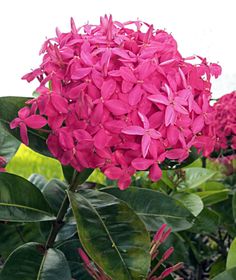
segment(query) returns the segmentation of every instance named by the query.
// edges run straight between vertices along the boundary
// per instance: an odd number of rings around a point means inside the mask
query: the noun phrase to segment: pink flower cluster
[[[124,23],[113,21],[111,16],[100,18],[100,24],[96,25],[87,24],[77,29],[72,18],[70,33],[63,33],[56,29],[56,37],[45,42],[40,52],[44,56],[41,66],[23,77],[29,82],[36,78],[41,82],[36,90],[39,96],[27,103],[27,107],[20,110],[19,117],[11,123],[11,128],[20,127],[23,142],[28,144],[27,128],[40,129],[47,124],[49,128],[49,134],[47,144],[50,151],[63,165],[70,165],[79,171],[88,168],[100,168],[108,178],[118,180],[118,185],[121,190],[128,187],[131,181],[131,176],[138,170],[150,169],[149,174],[151,180],[156,181],[161,177],[160,163],[167,159],[182,161],[189,156],[190,148],[194,146],[205,154],[210,153],[214,142],[213,135],[209,125],[212,121],[212,109],[209,104],[211,84],[210,79],[212,75],[217,78],[221,71],[221,67],[213,63],[208,64],[206,60],[200,57],[191,57],[184,59],[178,51],[176,42],[172,36],[163,30],[155,30],[153,26],[140,21],[131,21]],[[199,60],[195,65],[189,62],[194,59]]]
[[[236,91],[233,91],[232,93],[226,94],[219,99],[218,100],[218,101],[214,103],[215,117],[214,125],[216,136],[216,144],[215,149],[218,150],[223,149],[223,150],[227,149],[231,149],[236,150]]]

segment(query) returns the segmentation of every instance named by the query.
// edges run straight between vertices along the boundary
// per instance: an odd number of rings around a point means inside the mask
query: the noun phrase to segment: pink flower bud
[[[173,267],[171,267],[166,269],[162,272],[162,273],[159,278],[162,279],[163,279],[169,275],[174,271]]]
[[[155,241],[159,241],[160,240],[167,225],[168,224],[162,224],[162,225],[159,229],[154,236],[153,240]]]
[[[90,261],[86,253],[80,248],[79,247],[78,252],[81,258],[87,267],[88,266],[90,265]]]
[[[169,228],[162,236],[162,237],[160,241],[161,243],[165,242],[165,241],[169,236],[172,230],[172,228]]]
[[[169,256],[173,253],[174,249],[175,248],[171,247],[170,248],[166,250],[162,257],[162,258],[164,261],[169,258]]]

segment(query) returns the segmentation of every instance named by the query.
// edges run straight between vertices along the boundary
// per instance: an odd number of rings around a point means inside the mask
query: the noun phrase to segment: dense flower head
[[[216,137],[216,144],[215,149],[218,150],[224,150],[229,149],[236,150],[236,91],[224,95],[220,98],[214,104],[215,115],[215,119],[213,125],[215,129]]]
[[[113,21],[111,15],[100,18],[100,24],[96,25],[87,24],[77,28],[72,18],[71,21],[71,32],[63,33],[56,28],[56,37],[48,40],[44,43],[40,52],[43,56],[43,60],[39,68],[27,74],[23,78],[29,82],[36,78],[41,82],[36,90],[39,96],[27,102],[27,106],[19,111],[19,117],[12,122],[11,127],[20,127],[23,142],[28,143],[27,128],[39,129],[47,124],[50,129],[47,144],[50,151],[64,165],[70,165],[79,171],[88,168],[100,168],[108,178],[118,180],[118,186],[122,189],[127,188],[131,181],[131,177],[136,171],[149,169],[149,176],[154,182],[161,177],[160,163],[167,159],[182,161],[188,157],[191,146],[195,147],[205,155],[210,153],[214,144],[213,132],[209,125],[212,121],[212,109],[209,103],[211,95],[211,76],[219,77],[221,70],[220,66],[213,63],[208,64],[205,58],[195,57],[183,58],[177,48],[177,44],[173,36],[162,30],[155,30],[153,26],[141,21],[129,21],[125,23]]]

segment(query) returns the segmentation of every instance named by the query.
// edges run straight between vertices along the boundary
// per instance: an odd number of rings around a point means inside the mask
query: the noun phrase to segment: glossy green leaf
[[[6,173],[0,173],[0,220],[4,221],[21,222],[34,222],[38,221],[51,220],[55,218],[47,202],[38,188],[28,181],[18,176],[12,174]]]
[[[193,189],[200,186],[202,184],[216,175],[216,172],[205,168],[192,167],[190,168],[186,168],[184,169],[185,173],[185,184],[189,189]]]
[[[146,277],[150,263],[150,256],[149,252],[150,246],[150,242],[149,235],[143,223],[127,204],[108,194],[98,191],[92,190],[88,190],[80,193],[75,193],[69,192],[69,198],[77,224],[79,237],[83,247],[91,258],[114,280],[120,280],[143,279]]]
[[[0,275],[0,280],[65,280],[71,280],[71,275],[70,270],[68,264],[64,255],[60,250],[56,249],[49,249],[46,251],[42,245],[38,243],[28,243],[16,249],[9,257],[4,265]]]
[[[5,97],[0,97],[0,121],[3,127],[15,137],[20,141],[21,141],[20,133],[19,132],[19,128],[12,130],[9,127],[10,122],[15,118],[18,116],[18,112],[21,108],[25,106],[25,102],[31,98],[23,97],[18,97],[8,96],[10,97],[3,96]],[[40,131],[29,128],[28,127],[29,146],[31,149],[37,152],[47,156],[52,156],[47,147],[46,142],[46,141],[48,134],[44,132],[40,132]]]
[[[235,280],[236,278],[236,267],[234,268],[233,268],[229,270],[227,270],[223,272],[216,276],[217,277],[212,278],[212,280]]]
[[[227,257],[226,265],[226,269],[230,269],[234,267],[236,267],[236,237],[231,244],[230,247]]]
[[[73,278],[77,280],[91,280],[93,279],[84,268],[83,262],[79,255],[78,250],[78,249],[83,247],[78,239],[72,239],[64,242],[57,246],[57,249],[61,250],[64,254],[66,258],[70,268],[71,272]]]
[[[59,210],[63,200],[65,196],[65,191],[67,187],[67,185],[63,182],[57,179],[52,179],[45,185],[42,191],[42,192],[44,196],[45,197],[54,213],[57,214]]]
[[[20,145],[20,142],[3,128],[0,122],[0,156],[3,156],[6,160],[7,162],[11,159],[18,149]]]
[[[229,190],[225,189],[226,190],[212,191],[208,191],[198,192],[196,193],[202,200],[205,206],[209,206],[225,200],[229,197],[228,196]]]
[[[201,199],[198,195],[191,193],[178,193],[174,195],[174,198],[180,201],[195,217],[198,216],[203,209],[204,205]]]
[[[217,213],[207,208],[204,208],[201,212],[196,218],[194,225],[191,229],[192,232],[201,233],[201,234],[206,233],[215,233],[218,229],[220,217],[219,216]]]
[[[39,174],[33,173],[35,174],[30,174],[32,175],[28,178],[28,182],[29,181],[33,184],[40,190],[42,191],[44,187],[47,183],[48,182],[45,178],[45,177]]]
[[[40,223],[19,223],[21,224],[15,223],[0,223],[0,254],[4,259],[4,260],[8,257],[10,253],[18,247],[28,242],[33,242],[31,241],[39,242],[43,242],[45,241],[40,231],[39,224]]]
[[[131,187],[126,190],[121,191],[117,188],[106,188],[101,191],[111,194],[120,199],[124,201],[135,211],[144,222],[146,226],[149,231],[155,231],[164,223],[165,223],[172,228],[172,231],[178,231],[190,228],[192,225],[193,216],[189,210],[179,201],[160,192],[152,190],[132,187]]]

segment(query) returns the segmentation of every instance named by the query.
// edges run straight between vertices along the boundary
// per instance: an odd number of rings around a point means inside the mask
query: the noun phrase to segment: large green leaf
[[[71,272],[73,278],[77,280],[91,280],[93,279],[88,273],[85,269],[83,264],[84,264],[78,252],[78,249],[83,247],[78,239],[72,239],[64,242],[60,244],[60,245],[56,247],[63,252],[68,262]]]
[[[23,97],[16,97],[10,96],[8,97],[0,97],[0,121],[3,127],[15,137],[19,140],[21,141],[20,133],[19,132],[19,128],[12,130],[9,127],[10,122],[15,118],[18,116],[18,112],[21,108],[25,106],[25,102],[31,98]],[[44,132],[39,132],[38,130],[34,130],[28,127],[29,147],[37,152],[38,152],[47,156],[51,156],[51,154],[48,149],[46,143],[47,136],[48,134]]]
[[[16,152],[18,150],[20,143],[19,141],[4,129],[0,122],[0,156],[3,156],[6,160],[8,162]],[[1,115],[1,111],[0,113]]]
[[[176,193],[174,196],[174,198],[180,201],[195,217],[198,216],[203,209],[204,205],[200,197],[197,195],[193,193]]]
[[[64,255],[60,250],[56,249],[51,249],[45,250],[41,244],[37,243],[28,243],[18,248],[10,255],[5,264],[1,272],[0,277],[1,280],[71,280],[71,275],[70,270],[68,264]]]
[[[228,270],[227,270],[221,273],[212,279],[213,280],[235,280],[236,278],[236,267],[233,268]]]
[[[193,216],[189,210],[179,201],[160,192],[152,190],[132,187],[131,187],[126,190],[121,192],[118,188],[104,188],[103,191],[107,193],[111,194],[120,199],[124,201],[135,211],[144,222],[146,226],[149,231],[155,231],[164,223],[171,227],[173,231],[178,231],[187,229],[191,227],[192,225]]]
[[[215,233],[218,229],[220,217],[219,216],[216,212],[209,209],[205,207],[197,217],[193,227],[191,229],[192,232],[204,234],[202,233]]]
[[[8,257],[11,252],[21,245],[33,241],[39,242],[43,242],[45,241],[40,231],[39,224],[40,223],[19,223],[21,224],[15,223],[0,223],[0,255],[5,259]]]
[[[52,213],[52,211],[49,206],[47,202],[38,188],[28,181],[18,176],[12,174],[6,173],[0,173],[0,220],[4,221],[21,222],[33,222],[47,220],[51,220],[55,218]]]
[[[227,269],[232,269],[230,268],[236,267],[236,237],[231,244],[230,247],[227,257],[226,266]]]
[[[139,218],[127,204],[108,194],[93,190],[88,190],[80,193],[68,193],[70,201],[77,224],[80,241],[90,257],[114,280],[120,280],[143,279],[146,277],[150,263],[150,256],[149,252],[150,246],[150,242],[149,235],[143,223]]]
[[[209,206],[225,200],[229,197],[228,196],[229,190],[227,189],[223,190],[209,191],[198,192],[196,193],[202,200],[205,206]]]
[[[209,169],[204,168],[192,167],[190,168],[186,168],[184,169],[185,173],[185,184],[187,188],[192,189],[193,189],[199,186],[216,175],[217,172],[214,171]]]

